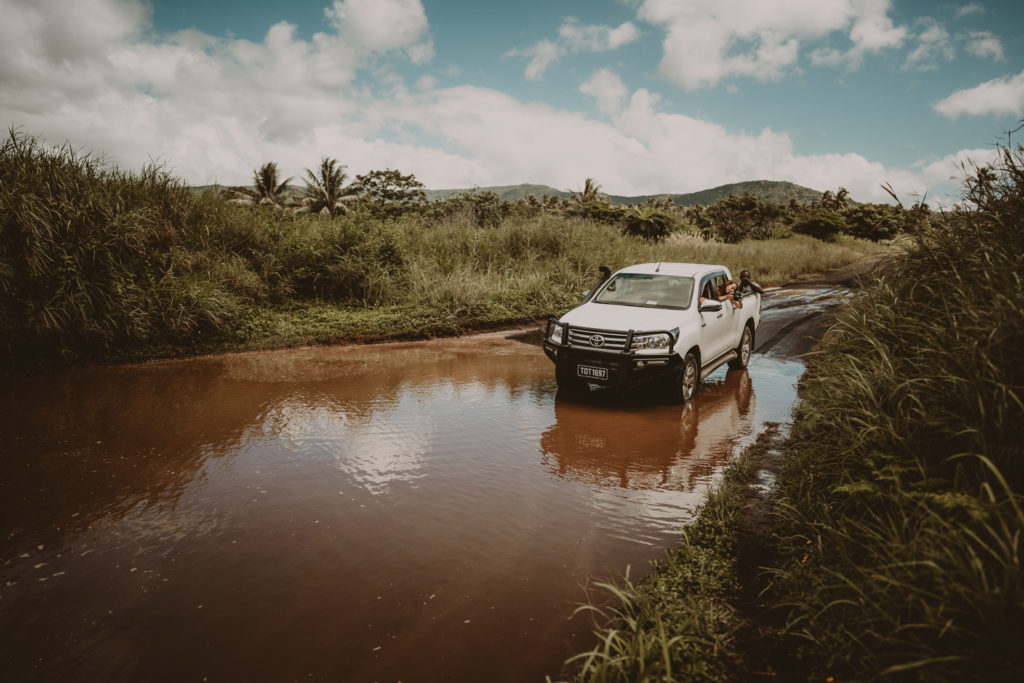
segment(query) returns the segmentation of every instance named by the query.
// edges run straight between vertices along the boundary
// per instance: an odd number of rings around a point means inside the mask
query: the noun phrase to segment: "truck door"
[[[701,320],[701,350],[703,355],[702,362],[706,364],[726,352],[732,345],[732,327],[734,323],[731,303],[722,301],[723,306],[721,311],[699,313]],[[714,300],[718,299],[718,286],[725,283],[725,274],[713,274],[702,279],[701,284],[700,297]]]
[[[743,323],[744,317],[742,309],[736,308],[730,300],[723,302],[723,309],[724,317],[729,320],[729,339],[726,345],[726,350],[734,348],[738,345]],[[715,278],[716,289],[723,292],[727,281],[725,274],[717,274]]]

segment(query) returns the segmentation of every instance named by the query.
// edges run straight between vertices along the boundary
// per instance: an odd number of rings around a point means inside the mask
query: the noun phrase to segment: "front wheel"
[[[753,333],[750,326],[745,326],[740,342],[735,350],[737,357],[728,363],[730,369],[742,369],[747,367],[752,352],[753,344]]]
[[[700,379],[700,368],[696,356],[692,353],[687,353],[680,369],[674,376],[669,389],[669,399],[675,403],[685,403],[692,399],[696,392]]]

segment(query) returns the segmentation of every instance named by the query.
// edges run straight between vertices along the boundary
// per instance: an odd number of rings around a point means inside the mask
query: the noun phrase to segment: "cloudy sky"
[[[0,0],[0,121],[53,143],[64,142],[102,154],[122,167],[136,169],[156,158],[191,184],[247,184],[255,166],[275,160],[286,175],[298,175],[324,156],[336,157],[354,174],[387,167],[413,173],[432,189],[532,182],[575,190],[590,175],[613,195],[686,192],[751,179],[788,180],[820,190],[845,186],[859,201],[886,200],[880,184],[887,181],[905,198],[924,192],[939,200],[956,196],[960,160],[983,162],[1024,116],[1024,4],[1018,0],[982,1],[826,0],[351,0]]]

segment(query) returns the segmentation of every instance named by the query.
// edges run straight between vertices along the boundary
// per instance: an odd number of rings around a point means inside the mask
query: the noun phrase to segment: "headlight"
[[[634,336],[632,342],[632,347],[635,350],[652,349],[667,349],[671,342],[670,334],[662,333],[648,335]]]
[[[560,325],[554,325],[549,341],[555,344],[562,344],[563,336],[563,327]]]

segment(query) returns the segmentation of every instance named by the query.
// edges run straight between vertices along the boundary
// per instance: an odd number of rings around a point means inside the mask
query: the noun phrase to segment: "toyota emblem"
[[[589,342],[591,346],[596,347],[603,347],[605,342],[605,338],[601,335],[594,335],[589,338]]]

